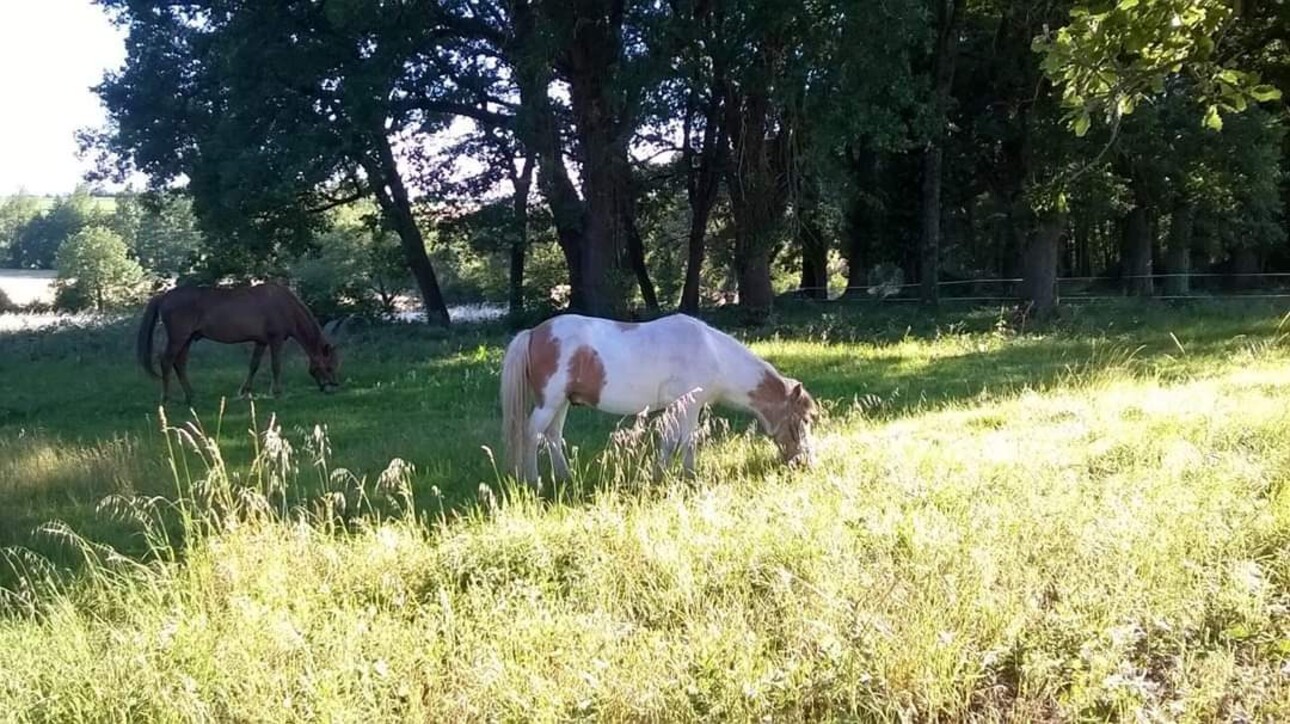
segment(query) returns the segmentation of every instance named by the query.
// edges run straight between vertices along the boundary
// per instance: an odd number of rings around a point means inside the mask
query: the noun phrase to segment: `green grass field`
[[[833,306],[783,311],[772,325],[739,334],[827,405],[816,470],[789,472],[775,465],[772,447],[740,415],[712,415],[696,481],[648,482],[637,422],[575,410],[566,435],[579,449],[580,474],[571,486],[538,499],[497,479],[487,450],[500,444],[496,381],[505,331],[484,326],[442,333],[411,326],[371,328],[346,341],[343,393],[325,397],[310,389],[298,352],[287,363],[285,398],[225,402],[243,375],[247,350],[199,344],[191,364],[201,430],[175,405],[162,432],[155,385],[131,365],[131,325],[0,336],[0,543],[9,547],[0,647],[0,717],[18,720],[413,721],[602,719],[621,720],[1287,721],[1290,714],[1290,325],[1271,304],[1218,302],[1181,308],[1120,305],[1071,309],[1055,324],[1025,330],[996,313]]]

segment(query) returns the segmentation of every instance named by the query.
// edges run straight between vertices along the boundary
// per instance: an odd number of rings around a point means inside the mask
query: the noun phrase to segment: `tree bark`
[[[1144,202],[1139,201],[1126,217],[1122,231],[1122,273],[1125,291],[1134,296],[1151,296],[1153,292],[1152,267],[1152,242],[1150,232],[1149,212]]]
[[[624,318],[630,279],[628,272],[631,231],[624,222],[631,214],[630,190],[628,143],[635,127],[633,109],[615,86],[623,80],[615,71],[622,63],[622,33],[625,9],[622,0],[586,0],[568,3],[555,0],[544,5],[558,25],[569,29],[570,36],[558,60],[569,83],[572,114],[578,140],[586,215],[580,264],[585,292],[585,312],[595,316]]]
[[[620,170],[626,179],[620,181],[624,190],[619,209],[621,216],[620,222],[627,235],[626,246],[628,262],[635,277],[646,309],[650,313],[656,315],[660,309],[656,291],[648,271],[643,240],[636,222],[636,190],[631,180],[631,168],[624,163]]]
[[[933,60],[933,101],[936,115],[933,129],[922,157],[920,262],[920,290],[923,303],[935,304],[939,297],[939,273],[941,230],[941,206],[944,138],[957,49],[962,0],[937,0],[937,36]]]
[[[1022,298],[1030,303],[1034,315],[1040,317],[1050,315],[1057,307],[1057,273],[1062,233],[1065,227],[1065,216],[1061,214],[1049,214],[1041,218],[1023,253],[1023,271]]]
[[[514,10],[515,41],[513,51],[517,85],[520,93],[520,108],[516,121],[516,130],[521,142],[537,159],[539,188],[550,209],[557,234],[557,240],[566,264],[570,289],[569,308],[581,311],[586,309],[586,292],[583,280],[582,261],[586,224],[586,207],[569,176],[565,162],[559,127],[547,93],[553,76],[550,59],[537,30],[538,23],[532,4],[515,3]]]
[[[770,255],[768,250],[767,253],[740,255],[736,260],[736,268],[740,306],[755,317],[760,318],[769,312],[773,301],[773,290],[770,271]]]
[[[1241,290],[1247,290],[1257,288],[1259,279],[1256,275],[1260,272],[1260,256],[1255,249],[1243,246],[1232,252],[1232,270],[1235,275],[1233,279],[1235,288]]]
[[[770,271],[774,242],[786,209],[787,195],[784,180],[786,145],[790,131],[782,118],[774,137],[770,133],[772,125],[772,102],[765,89],[738,92],[728,83],[725,104],[725,131],[731,145],[731,163],[727,164],[727,181],[735,230],[735,249],[740,305],[746,308],[755,319],[769,315],[773,302],[773,292]],[[772,50],[762,49],[763,63],[771,64]]]
[[[867,294],[868,281],[867,272],[875,242],[883,235],[885,210],[880,200],[883,196],[881,163],[879,155],[871,149],[863,148],[856,154],[852,167],[857,182],[858,192],[849,215],[847,254],[848,269],[847,290],[843,293],[843,298],[862,298]]]
[[[818,219],[818,194],[813,184],[808,181],[799,195],[797,236],[802,256],[799,289],[802,296],[811,299],[828,300],[828,245]]]
[[[720,170],[726,138],[720,119],[722,101],[718,78],[713,87],[703,117],[704,126],[696,163],[691,142],[692,101],[687,109],[685,121],[683,154],[687,172],[687,194],[691,209],[691,214],[687,243],[687,262],[685,279],[679,307],[681,312],[694,314],[698,312],[702,269],[704,258],[706,230],[717,196],[720,180]]]
[[[1174,208],[1171,217],[1169,240],[1165,261],[1167,276],[1165,280],[1165,293],[1172,296],[1184,296],[1190,294],[1190,282],[1192,241],[1194,225],[1194,215],[1192,206],[1186,202]]]
[[[426,251],[424,237],[412,211],[409,195],[399,173],[388,138],[382,127],[370,134],[370,141],[374,155],[364,155],[362,162],[373,191],[387,221],[399,236],[406,261],[418,286],[428,324],[447,327],[450,323],[449,314],[431,262]]]
[[[525,265],[528,243],[528,203],[534,166],[534,157],[531,153],[525,157],[521,170],[517,173],[511,170],[512,182],[515,190],[512,201],[513,221],[514,226],[510,259],[509,296],[509,313],[516,318],[523,313],[525,305],[524,292]]]

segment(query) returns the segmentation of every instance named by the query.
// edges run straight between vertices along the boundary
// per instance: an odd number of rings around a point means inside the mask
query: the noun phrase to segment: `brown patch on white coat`
[[[590,347],[584,345],[578,347],[569,359],[568,368],[568,380],[566,388],[566,396],[573,404],[594,407],[599,403],[602,390],[607,383],[605,369],[598,352]]]
[[[749,405],[757,415],[765,431],[775,442],[785,463],[813,464],[813,457],[810,430],[811,425],[818,417],[818,410],[812,398],[799,381],[783,377],[768,368],[759,383],[749,395]]]
[[[550,323],[543,323],[532,330],[529,339],[527,376],[530,387],[534,392],[539,405],[546,404],[545,391],[550,378],[554,376],[558,368],[560,353],[560,341],[551,333]]]

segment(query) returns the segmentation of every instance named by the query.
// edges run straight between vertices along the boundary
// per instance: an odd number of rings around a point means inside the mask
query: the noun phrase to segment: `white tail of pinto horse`
[[[507,473],[519,475],[527,438],[526,432],[530,394],[528,378],[529,348],[530,330],[523,330],[509,344],[504,356],[501,374],[501,395],[505,449],[504,459]]]

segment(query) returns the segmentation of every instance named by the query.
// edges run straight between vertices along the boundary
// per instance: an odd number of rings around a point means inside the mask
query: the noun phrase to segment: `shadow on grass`
[[[737,336],[755,343],[782,372],[801,379],[817,398],[842,409],[861,401],[871,414],[886,419],[1028,387],[1050,387],[1072,377],[1126,366],[1167,377],[1203,373],[1206,365],[1276,334],[1282,311],[1278,305],[1249,302],[1223,302],[1180,307],[1138,302],[1071,309],[1046,325],[1022,327],[1006,310],[979,308],[928,313],[913,307],[884,308],[873,305],[788,305],[763,326],[736,330]],[[288,392],[282,399],[220,399],[236,390],[245,372],[250,349],[203,342],[195,347],[189,369],[199,396],[194,410],[208,432],[217,429],[221,450],[235,472],[246,472],[254,451],[253,429],[262,430],[272,417],[296,446],[323,425],[336,460],[356,476],[373,482],[393,457],[415,465],[414,502],[421,511],[457,510],[475,500],[480,484],[498,483],[487,446],[500,458],[500,413],[497,390],[501,351],[510,334],[499,325],[458,328],[450,332],[401,324],[372,327],[345,341],[342,392],[323,396],[311,387],[300,352],[291,345],[283,370]],[[88,537],[137,554],[144,544],[128,527],[95,511],[107,494],[175,496],[157,411],[159,386],[136,367],[132,349],[135,319],[103,327],[8,334],[0,340],[0,378],[8,382],[0,407],[0,450],[17,459],[38,447],[66,463],[0,465],[0,545],[26,545],[62,564],[75,561],[55,544],[31,535],[38,525],[57,518]],[[587,462],[602,453],[622,418],[578,409],[569,418],[566,436]],[[303,485],[290,499],[305,500],[321,491],[307,451],[296,449]],[[745,430],[752,420],[738,413],[715,411],[735,431]],[[110,440],[124,440],[126,452],[103,458],[98,452]],[[188,410],[173,404],[167,413],[173,425],[192,419]],[[773,465],[769,442],[751,465]],[[706,316],[725,327],[731,315],[721,311]],[[587,490],[606,483],[593,472]],[[258,389],[268,389],[267,369],[262,371]]]

